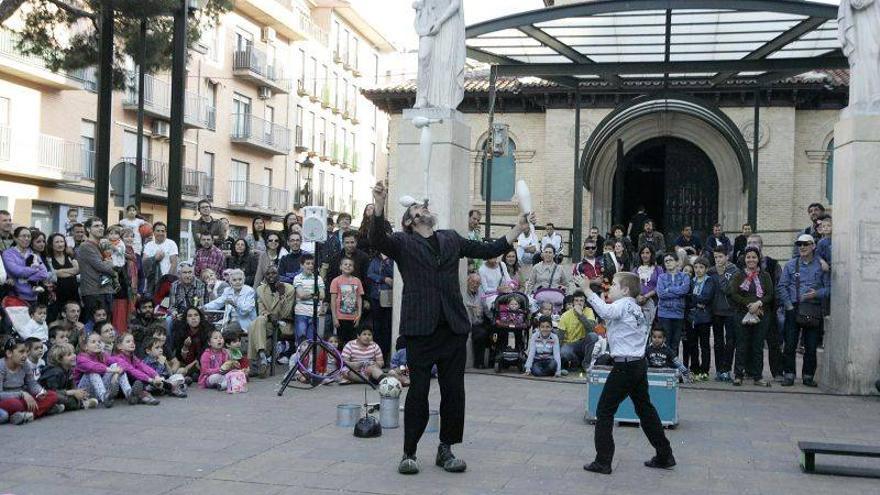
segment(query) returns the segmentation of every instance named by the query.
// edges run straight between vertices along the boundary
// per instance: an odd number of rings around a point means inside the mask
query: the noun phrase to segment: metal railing
[[[329,36],[327,32],[312,22],[310,15],[297,8],[296,11],[299,24],[299,28],[310,36],[314,40],[325,46],[327,46],[329,42]]]
[[[295,146],[298,148],[303,148],[303,127],[299,125],[298,124],[295,128]]]
[[[290,133],[290,129],[250,114],[232,114],[232,138],[240,140],[244,140],[287,153],[291,150]]]
[[[168,192],[168,163],[156,160],[148,159],[142,159],[141,165],[142,173],[142,188],[164,192]],[[188,168],[184,168],[181,189],[183,195],[201,197],[207,196],[206,180],[207,173]],[[120,161],[134,164],[138,163],[136,157],[123,157]],[[213,183],[210,188],[213,189]]]
[[[42,68],[46,68],[46,63],[42,58],[32,55],[28,55],[21,52],[17,47],[18,41],[18,37],[15,33],[5,29],[0,29],[0,54],[4,55],[22,62],[27,63]]]
[[[57,137],[45,135],[40,135],[38,146],[38,163],[45,169],[60,173],[64,176],[70,178],[78,178],[82,176],[83,166],[83,145],[77,142],[69,141]]]
[[[96,152],[83,146],[81,150],[82,162],[82,179],[95,180],[95,160]]]
[[[228,204],[233,207],[244,207],[262,210],[268,212],[285,211],[288,207],[289,195],[288,191],[260,184],[253,183],[245,181],[230,181],[229,199]]]
[[[151,74],[145,74],[144,85],[144,107],[146,111],[152,112],[166,118],[170,118],[171,110],[171,84],[158,78]],[[185,91],[185,100],[184,119],[185,123],[197,125],[211,129],[216,129],[216,110],[214,106],[210,105],[207,97],[190,91]],[[138,106],[138,79],[136,73],[129,73],[123,101],[123,105],[130,106]]]
[[[277,65],[277,61],[270,65],[266,53],[254,46],[249,46],[242,50],[235,50],[233,60],[233,70],[247,70],[256,74],[267,80],[279,85],[283,87],[283,71],[281,67]]]
[[[338,143],[333,143],[332,147],[332,151],[331,160],[336,162],[340,161],[341,156],[340,155],[340,148]]]

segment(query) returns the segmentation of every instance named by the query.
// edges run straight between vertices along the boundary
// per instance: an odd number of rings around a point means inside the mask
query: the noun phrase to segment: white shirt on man
[[[175,242],[171,239],[167,239],[159,245],[153,240],[149,242],[144,246],[143,255],[146,258],[150,258],[155,256],[157,252],[162,251],[164,252],[164,256],[160,262],[159,266],[160,266],[161,275],[165,275],[169,273],[171,268],[171,257],[179,254],[178,248]]]
[[[556,253],[559,254],[561,251],[562,242],[562,238],[560,234],[555,232],[551,235],[546,235],[542,237],[541,242],[541,247],[542,251],[547,245],[552,245],[554,248]]]
[[[503,283],[510,283],[510,278],[504,263],[496,263],[495,267],[490,267],[485,263],[483,263],[478,270],[481,281],[481,290],[485,293],[496,292],[499,286]]]
[[[538,251],[538,241],[533,227],[531,225],[527,236],[525,232],[524,232],[519,235],[517,239],[517,255],[518,259],[521,264],[532,265],[532,259]],[[536,248],[535,252],[529,253],[524,250],[529,247],[534,247]]]

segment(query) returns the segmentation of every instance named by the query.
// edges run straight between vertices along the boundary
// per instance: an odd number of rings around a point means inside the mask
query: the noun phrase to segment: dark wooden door
[[[706,154],[698,147],[689,142],[679,139],[668,139],[665,148],[664,226],[669,244],[678,236],[683,226],[690,225],[703,241],[718,218],[718,179],[712,163]]]

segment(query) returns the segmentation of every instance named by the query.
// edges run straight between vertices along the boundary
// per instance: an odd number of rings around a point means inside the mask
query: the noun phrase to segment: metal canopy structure
[[[796,0],[599,0],[525,12],[469,26],[466,30],[468,57],[497,66],[499,76],[537,76],[574,88],[580,80],[602,79],[615,86],[627,79],[710,78],[714,86],[735,78],[747,78],[756,86],[815,69],[837,69],[849,67],[837,40],[837,6]]]
[[[745,171],[749,222],[757,229],[758,139],[760,116],[760,90],[779,80],[814,70],[849,68],[848,62],[841,52],[837,34],[837,6],[801,0],[597,0],[524,12],[472,25],[466,28],[466,45],[469,58],[491,64],[489,122],[493,121],[496,80],[498,76],[532,76],[542,78],[573,89],[575,114],[575,143],[580,143],[580,118],[582,84],[600,82],[607,87],[620,88],[629,82],[658,80],[668,94],[670,81],[699,81],[718,88],[733,84],[740,90],[750,88],[755,93],[753,150],[751,160],[745,155],[739,161],[752,169]],[[590,157],[575,146],[574,167],[575,193],[573,204],[572,259],[579,260],[581,234],[584,172],[591,169]],[[484,173],[487,189],[491,187],[491,153]],[[486,201],[486,225],[491,224],[491,201]]]

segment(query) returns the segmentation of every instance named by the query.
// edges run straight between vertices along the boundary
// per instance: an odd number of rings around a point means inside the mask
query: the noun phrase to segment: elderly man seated
[[[279,330],[279,334],[285,336],[293,336],[292,318],[295,301],[295,291],[292,285],[280,281],[278,267],[271,266],[267,269],[264,279],[256,291],[258,311],[259,315],[253,323],[249,334],[248,345],[248,356],[258,363],[259,375],[264,378],[267,376],[269,363],[266,351],[267,339],[277,325]]]

